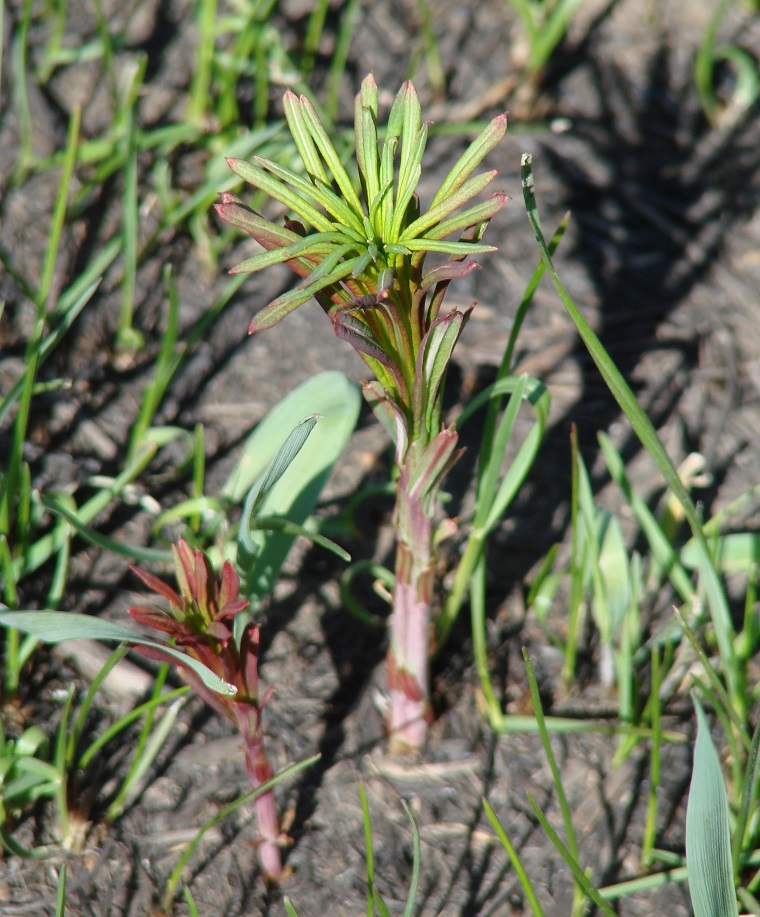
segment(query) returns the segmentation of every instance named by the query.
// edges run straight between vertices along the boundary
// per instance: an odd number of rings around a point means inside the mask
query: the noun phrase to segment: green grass
[[[0,396],[0,592],[4,615],[18,609],[78,610],[70,562],[86,543],[128,559],[160,565],[169,558],[168,542],[177,531],[221,560],[223,550],[256,553],[275,530],[270,553],[247,569],[263,604],[294,535],[308,527],[319,489],[289,529],[271,519],[291,508],[292,485],[271,495],[269,508],[238,526],[243,504],[279,443],[287,436],[291,415],[263,433],[242,430],[237,465],[220,493],[207,491],[205,427],[165,427],[163,411],[194,354],[244,283],[244,274],[219,284],[200,318],[186,322],[172,246],[189,249],[206,270],[220,274],[234,237],[208,214],[221,190],[240,191],[224,160],[262,155],[292,169],[295,151],[274,106],[284,77],[295,92],[308,92],[317,74],[323,78],[316,104],[342,159],[353,152],[339,106],[363,4],[350,0],[335,11],[323,0],[313,3],[299,45],[285,44],[278,0],[194,1],[190,9],[199,37],[182,99],[159,123],[143,123],[141,101],[156,88],[146,55],[129,47],[126,27],[108,20],[103,4],[94,3],[91,34],[85,44],[71,43],[68,3],[24,1],[13,12],[0,5],[12,37],[4,55],[19,144],[6,194],[30,194],[35,179],[46,178],[58,188],[43,219],[46,242],[35,274],[0,235],[0,265],[13,296],[0,320],[23,308],[31,318],[26,336],[11,342],[22,369]],[[660,848],[663,764],[670,744],[690,739],[684,721],[672,718],[670,686],[682,654],[695,660],[691,684],[718,721],[731,835],[731,883],[745,910],[757,910],[760,882],[760,831],[756,811],[758,733],[754,723],[760,690],[751,677],[760,634],[756,609],[759,536],[737,522],[755,492],[713,517],[696,503],[696,484],[686,468],[675,468],[649,421],[552,265],[568,221],[543,240],[528,160],[524,172],[527,211],[538,241],[538,263],[521,300],[494,384],[465,407],[457,426],[483,424],[474,514],[464,522],[435,638],[443,646],[466,608],[487,727],[508,741],[515,732],[538,732],[553,776],[563,832],[534,810],[574,877],[573,913],[686,878],[686,858]],[[661,478],[665,497],[658,508],[638,494],[610,437],[599,436],[600,453],[618,501],[615,511],[602,507],[575,436],[572,440],[570,523],[565,541],[536,561],[525,604],[547,641],[562,652],[564,688],[579,691],[578,664],[593,632],[617,715],[603,722],[542,715],[528,658],[534,713],[513,716],[493,675],[491,543],[541,452],[548,425],[550,393],[539,380],[513,375],[519,335],[541,280],[550,282]],[[102,681],[124,652],[119,649],[83,695],[70,690],[54,722],[13,722],[14,703],[34,701],[32,685],[46,658],[35,638],[9,626],[3,630],[0,726],[0,840],[11,855],[46,858],[71,843],[79,813],[72,810],[70,789],[90,779],[107,747],[129,752],[102,819],[113,823],[135,803],[183,713],[183,690],[167,693],[159,672],[150,697],[89,733]],[[64,367],[83,318],[109,307],[106,370],[142,386],[116,460],[66,488],[40,487],[40,464],[30,459],[37,413],[74,396]],[[645,755],[649,780],[638,875],[599,890],[567,802],[552,748],[552,736],[590,730],[615,736],[617,765],[635,752]],[[43,157],[35,147],[33,93],[85,64],[95,68],[109,103],[98,132],[90,133],[78,107],[64,114],[57,148]],[[725,117],[713,85],[716,61],[724,59],[738,72],[736,95],[728,104],[734,115],[750,110],[758,95],[741,53],[717,42],[726,3],[722,3],[695,57],[696,84],[708,121],[720,125]],[[531,73],[546,67],[578,3],[515,3],[529,41]],[[130,545],[103,525],[109,514],[136,515],[129,494],[170,479],[173,498],[150,517],[151,543]],[[434,4],[421,1],[409,75],[423,71],[433,93],[445,94],[447,61],[441,58]],[[117,213],[110,239],[81,251],[74,268],[67,255],[73,231],[106,187]],[[370,627],[384,624],[353,595],[356,578],[369,574],[379,595],[389,596],[393,577],[373,560],[346,569],[342,582],[345,606]],[[493,807],[484,810],[535,914],[543,912],[538,891]],[[166,883],[166,905],[182,890],[191,913],[194,906],[183,872],[204,831],[243,800],[237,800],[205,825]],[[42,806],[53,837],[27,850],[14,837],[15,827]],[[324,533],[341,541],[376,494],[361,491]],[[366,799],[362,797],[367,837],[367,914],[388,912],[377,886]],[[411,815],[414,846],[411,888],[395,890],[412,914],[417,883],[425,885],[425,856]],[[155,258],[163,259],[155,325],[146,302],[145,270]],[[642,639],[643,622],[664,593],[677,610]],[[319,445],[321,459],[336,461],[343,421]],[[728,606],[727,580],[744,587],[743,614]],[[437,130],[477,133],[484,125],[440,125]],[[530,416],[528,434],[517,442],[517,419]],[[62,913],[66,882],[62,875],[58,911]],[[332,54],[328,65],[321,56],[325,38]],[[190,187],[182,176],[195,167]]]

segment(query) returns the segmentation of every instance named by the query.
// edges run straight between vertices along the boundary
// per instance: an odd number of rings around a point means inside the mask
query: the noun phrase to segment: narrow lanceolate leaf
[[[686,819],[686,856],[689,887],[695,917],[739,917],[734,883],[729,825],[729,813],[726,786],[718,757],[710,732],[709,724],[699,701],[694,697],[698,728],[694,752],[693,770]]]
[[[399,179],[397,193],[390,233],[385,242],[396,242],[404,228],[410,203],[413,198],[421,176],[421,165],[417,162],[403,180]]]
[[[192,670],[208,688],[222,695],[232,696],[237,690],[195,659],[164,643],[143,636],[127,627],[95,617],[68,612],[42,611],[2,611],[0,615],[0,624],[9,627],[14,627],[47,643],[57,643],[73,639],[88,639],[112,641],[147,647],[172,658],[174,662]]]
[[[478,243],[464,242],[450,242],[431,239],[424,238],[405,241],[404,246],[411,252],[438,252],[453,255],[470,255],[486,253],[497,251],[497,247]]]
[[[381,215],[382,239],[390,240],[391,227],[394,214],[393,203],[394,167],[395,153],[398,142],[397,137],[386,137],[383,145],[380,168],[380,180],[383,193],[381,200]]]
[[[332,191],[329,185],[320,184],[316,185],[291,170],[281,166],[270,160],[256,155],[255,159],[258,164],[285,184],[290,186],[305,198],[310,198],[341,224],[360,232],[363,228],[361,216],[356,214],[345,202]]]
[[[432,208],[442,201],[463,184],[491,150],[495,148],[505,135],[507,127],[507,114],[502,114],[493,119],[483,132],[475,139],[452,169],[437,193],[431,205]]]
[[[328,232],[333,229],[332,223],[326,215],[317,209],[304,197],[285,185],[261,168],[243,160],[230,158],[227,161],[232,171],[248,183],[264,192],[270,197],[283,204],[307,223],[319,231]]]
[[[423,275],[421,283],[421,289],[426,290],[436,284],[449,281],[455,279],[459,279],[469,274],[473,270],[478,269],[479,265],[474,261],[447,261],[432,268]]]
[[[380,192],[378,161],[378,148],[376,119],[377,113],[363,104],[361,111],[361,133],[363,145],[362,156],[364,167],[362,173],[364,180],[367,200],[371,203],[377,200]]]
[[[323,259],[333,251],[336,245],[344,243],[345,237],[336,232],[317,232],[303,238],[295,237],[299,240],[283,248],[276,248],[262,252],[235,265],[231,270],[230,274],[252,274],[274,264],[281,264],[301,258],[305,258],[313,264],[308,273],[303,275],[305,279],[310,279],[317,265],[323,263]]]
[[[284,246],[303,238],[293,231],[277,225],[265,219],[247,207],[235,196],[229,193],[222,193],[221,202],[214,205],[217,212],[222,220],[243,230],[267,249]]]
[[[461,207],[480,193],[490,184],[498,173],[495,169],[472,177],[460,187],[423,214],[406,228],[400,238],[403,243],[422,235],[448,217]]]
[[[415,468],[414,474],[410,481],[409,494],[412,499],[424,500],[427,496],[436,492],[438,485],[445,474],[455,462],[459,454],[455,452],[458,441],[458,436],[454,428],[450,427],[439,432],[427,447]]]
[[[356,350],[373,358],[385,366],[392,366],[392,360],[383,350],[366,324],[353,316],[344,312],[338,312],[335,317],[333,323],[334,330],[337,337],[350,343]]]
[[[494,215],[500,211],[509,199],[508,195],[501,193],[495,193],[479,204],[453,215],[432,228],[425,233],[425,239],[442,239],[451,234],[479,224],[488,222]]]
[[[421,128],[421,108],[418,96],[412,84],[408,82],[401,88],[406,91],[403,106],[403,125],[401,133],[402,142],[401,146],[399,168],[399,188],[415,165],[421,162],[427,131],[425,127],[422,139],[422,149],[419,149],[420,136],[423,132]]]
[[[340,244],[344,242],[344,237],[337,233],[315,233],[304,238],[298,237],[296,241],[286,247],[274,249],[262,252],[242,262],[231,269],[230,274],[253,273],[279,263],[283,263],[300,258],[307,258],[311,262],[321,262],[334,248],[335,244]],[[311,276],[313,269],[306,276]]]
[[[308,174],[329,187],[330,180],[324,169],[313,138],[310,132],[308,122],[302,110],[299,98],[289,89],[285,94],[283,101],[284,112],[292,136]]]
[[[257,314],[251,321],[248,328],[249,334],[253,334],[272,327],[308,300],[316,293],[344,279],[351,274],[355,258],[340,264],[331,274],[305,286],[301,286],[274,300]]]
[[[457,310],[435,319],[422,341],[418,355],[414,391],[414,406],[415,418],[420,417],[424,409],[425,415],[424,420],[425,428],[429,429],[432,412],[437,409],[439,389],[444,378],[455,345],[465,320],[465,315]]]
[[[299,285],[300,288],[313,287],[322,280],[334,277],[334,272],[346,264],[343,259],[353,252],[358,252],[358,258],[364,254],[355,242],[344,243],[332,248],[330,254],[323,258],[309,277]],[[348,273],[352,273],[355,259],[350,259],[351,269]],[[335,275],[335,279],[341,279],[346,274],[339,276]],[[328,282],[336,282],[331,279]]]
[[[406,420],[400,410],[386,394],[378,381],[364,383],[362,389],[363,395],[375,415],[389,434],[392,441],[395,445],[395,459],[398,466],[402,465],[408,444],[408,428]]]
[[[362,113],[366,110],[375,116],[368,122],[375,146],[375,158],[377,145],[376,130],[376,124],[378,112],[378,95],[377,86],[373,77],[370,73],[362,82],[359,93],[355,97],[354,111],[355,119],[355,145],[357,162],[361,176],[366,176],[368,163],[365,157],[365,144],[369,141],[365,131],[365,121]]]
[[[362,214],[362,206],[353,184],[338,155],[316,111],[307,97],[301,97],[301,108],[312,137],[327,165],[331,174],[348,205],[358,214]]]
[[[407,80],[400,88],[396,95],[387,119],[386,128],[386,139],[390,137],[400,138],[402,134],[405,118],[404,111],[407,103],[409,82]]]

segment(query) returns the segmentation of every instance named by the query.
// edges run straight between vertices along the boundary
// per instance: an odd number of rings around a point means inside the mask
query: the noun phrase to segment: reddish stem
[[[270,789],[255,799],[255,806],[260,836],[258,850],[260,863],[265,881],[272,885],[279,885],[282,877],[281,852],[281,833],[274,791]],[[247,771],[255,789],[273,777],[273,770],[265,753],[259,710],[248,705],[236,704],[240,732],[243,736]]]
[[[414,449],[410,448],[406,465],[399,476],[395,523],[397,535],[396,578],[391,624],[391,643],[388,655],[388,681],[390,696],[389,730],[391,752],[420,749],[425,741],[431,716],[428,683],[428,674],[431,608],[435,563],[432,540],[433,530],[432,520],[425,511],[422,501],[409,493],[408,483],[411,477],[410,456]]]

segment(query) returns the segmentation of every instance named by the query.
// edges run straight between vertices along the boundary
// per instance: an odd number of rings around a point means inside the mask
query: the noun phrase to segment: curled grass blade
[[[457,423],[459,430],[476,410],[508,393],[512,396],[504,415],[493,435],[487,439],[485,433],[481,444],[478,491],[474,518],[464,551],[457,566],[453,582],[436,623],[436,646],[441,647],[446,641],[460,610],[472,576],[483,553],[488,535],[503,516],[520,487],[537,456],[547,426],[550,403],[549,393],[539,381],[524,377],[504,377],[472,399],[460,416]],[[526,401],[535,409],[536,421],[522,443],[504,476],[499,480],[502,462],[522,399]]]
[[[103,535],[82,521],[82,517],[62,504],[61,498],[52,497],[41,494],[38,499],[43,506],[63,519],[83,538],[90,543],[102,549],[127,558],[152,563],[172,563],[172,554],[170,550],[145,548],[137,545],[130,545]]]
[[[413,917],[419,882],[421,863],[421,850],[419,830],[410,807],[406,801],[402,799],[402,804],[411,826],[413,835],[413,849],[412,874],[403,917]]]

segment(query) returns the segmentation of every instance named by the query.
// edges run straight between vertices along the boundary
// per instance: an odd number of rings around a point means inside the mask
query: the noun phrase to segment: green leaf
[[[341,161],[333,145],[312,104],[308,98],[302,96],[301,103],[301,109],[311,134],[333,177],[344,199],[351,209],[359,216],[363,214],[363,208],[352,182]]]
[[[753,532],[738,532],[721,535],[717,540],[714,551],[714,561],[720,570],[726,574],[739,573],[747,573],[755,569],[760,562],[760,534]],[[697,544],[692,538],[681,550],[681,560],[686,569],[699,569],[701,553]]]
[[[118,541],[102,534],[84,523],[74,511],[62,504],[60,497],[39,494],[38,500],[47,509],[64,519],[85,540],[101,549],[115,554],[144,562],[157,562],[170,563],[172,559],[172,554],[170,550],[147,548]]]
[[[331,471],[353,430],[358,417],[360,398],[357,388],[342,373],[330,371],[315,376],[294,390],[269,413],[246,442],[243,456],[222,490],[222,495],[238,503],[253,486],[255,494],[265,482],[267,469],[286,445],[282,460],[292,457],[275,481],[270,480],[264,499],[257,501],[257,513],[263,516],[278,516],[302,528],[313,511]],[[244,516],[238,543],[238,561],[244,575],[248,597],[259,598],[272,589],[295,536],[291,530],[243,532]],[[304,416],[320,414],[321,419],[296,454],[293,450],[300,434],[291,432]],[[288,447],[287,439],[294,437]]]
[[[545,917],[540,901],[517,850],[511,842],[492,808],[487,800],[483,799],[484,810],[502,845],[507,853],[513,868],[522,887],[529,905],[535,917]]]
[[[246,501],[246,509],[244,513],[244,519],[253,515],[257,515],[266,498],[291,464],[301,449],[320,418],[320,414],[313,414],[296,425],[280,447],[258,485],[251,490]]]
[[[408,493],[410,498],[414,500],[424,500],[432,494],[437,493],[437,488],[440,481],[456,459],[455,451],[458,441],[458,434],[452,429],[445,429],[436,435],[426,448],[416,464],[414,473],[409,483]]]
[[[359,115],[361,122],[361,132],[363,148],[363,153],[361,160],[364,164],[362,175],[364,179],[366,198],[369,203],[377,200],[381,190],[378,159],[377,118],[377,107],[371,108],[362,103]]]
[[[466,256],[489,253],[497,251],[496,246],[467,242],[453,242],[439,241],[426,237],[417,239],[405,240],[403,244],[411,252],[437,252],[446,254]]]
[[[363,178],[367,200],[372,201],[378,193],[377,168],[377,133],[376,126],[378,111],[378,90],[373,76],[369,74],[362,82],[360,90],[355,99],[354,113],[355,117],[355,140],[356,156],[360,174]]]
[[[468,314],[458,311],[453,311],[435,319],[425,335],[420,348],[414,388],[414,408],[415,418],[419,418],[424,410],[425,415],[422,419],[425,427],[431,433],[435,432],[432,428],[435,421],[434,413],[439,409],[439,392],[451,358],[453,350],[466,320]]]
[[[318,210],[305,198],[273,177],[260,167],[240,159],[231,158],[227,160],[232,171],[249,184],[263,191],[270,197],[280,202],[306,222],[319,231],[328,232],[332,231],[333,227],[329,219],[325,214]]]
[[[411,82],[406,82],[402,87],[397,98],[402,96],[403,124],[401,130],[401,145],[398,175],[398,188],[397,195],[399,198],[409,182],[409,177],[421,163],[427,136],[427,126],[421,126],[421,108],[418,96]]]
[[[347,203],[335,194],[329,186],[315,185],[292,171],[270,160],[255,156],[256,162],[279,179],[285,184],[290,186],[306,198],[310,198],[323,207],[326,212],[330,214],[341,223],[352,228],[358,232],[362,231],[361,210],[358,215],[349,207]]]
[[[536,203],[532,172],[532,155],[522,154],[522,180],[525,205],[541,254],[553,283],[562,301],[609,390],[629,420],[637,436],[658,467],[665,481],[682,508],[699,548],[702,562],[701,568],[710,611],[725,674],[733,702],[740,711],[745,707],[744,694],[739,683],[739,668],[736,664],[734,645],[734,630],[725,593],[710,558],[710,552],[698,512],[688,492],[684,486],[651,421],[638,403],[634,394],[560,280],[553,265],[541,230]]]
[[[598,565],[598,580],[603,590],[603,597],[598,596],[595,591],[592,607],[603,641],[610,642],[615,636],[631,601],[632,589],[629,572],[628,555],[619,522],[612,514],[603,510],[597,512],[601,543],[597,559]]]
[[[277,298],[257,313],[250,322],[248,330],[250,334],[256,333],[270,328],[307,301],[316,293],[350,276],[356,259],[352,258],[335,266],[327,276],[320,276],[315,282],[311,279],[313,275],[307,278],[307,285],[300,285],[286,294]],[[332,256],[328,256],[316,270],[320,270]]]
[[[259,271],[278,263],[283,263],[298,258],[307,258],[311,261],[317,262],[332,251],[336,244],[345,244],[345,236],[336,232],[327,233],[312,233],[305,237],[296,237],[296,241],[286,246],[264,251],[242,262],[231,269],[230,274],[251,273]]]
[[[479,486],[474,529],[481,529],[486,534],[500,521],[535,460],[547,426],[551,399],[548,391],[541,382],[524,375],[504,377],[483,391],[469,403],[458,419],[458,428],[484,403],[506,393],[512,394],[489,450],[480,454],[484,469]],[[527,401],[534,410],[536,421],[525,438],[497,490],[497,484],[502,461],[513,430],[521,400]]]
[[[283,100],[283,106],[286,120],[297,149],[308,174],[319,181],[329,186],[329,178],[323,167],[315,144],[310,132],[308,123],[303,113],[298,96],[289,89],[285,94]]]
[[[495,148],[505,135],[507,127],[507,117],[505,113],[494,118],[484,130],[473,142],[451,170],[432,202],[431,208],[435,207],[442,201],[456,191],[463,184],[491,150]]]
[[[415,192],[421,176],[421,165],[417,162],[403,182],[399,179],[397,191],[397,196],[391,228],[389,234],[386,238],[386,246],[397,243],[403,229],[410,202]]]
[[[422,236],[484,190],[493,180],[498,173],[494,170],[473,177],[419,217],[404,230],[400,237],[401,243],[407,243],[411,240]]]
[[[729,810],[725,782],[706,716],[698,699],[693,695],[698,724],[693,768],[686,820],[686,856],[689,887],[695,917],[738,917],[738,908],[733,876],[729,822]]]
[[[130,628],[92,616],[66,612],[46,611],[0,611],[0,624],[18,629],[50,644],[76,639],[105,640],[144,646],[157,650],[193,671],[209,689],[221,695],[230,696],[236,693],[235,687],[224,681],[200,662],[164,643],[143,636]]]
[[[411,825],[413,836],[412,873],[409,889],[403,915],[403,917],[412,917],[415,912],[415,904],[418,890],[421,864],[421,846],[419,830],[410,807],[406,801],[402,799],[402,805]]]
[[[483,202],[454,215],[438,224],[425,233],[425,239],[441,239],[451,234],[488,221],[503,208],[508,199],[508,195],[501,193],[494,193]]]

